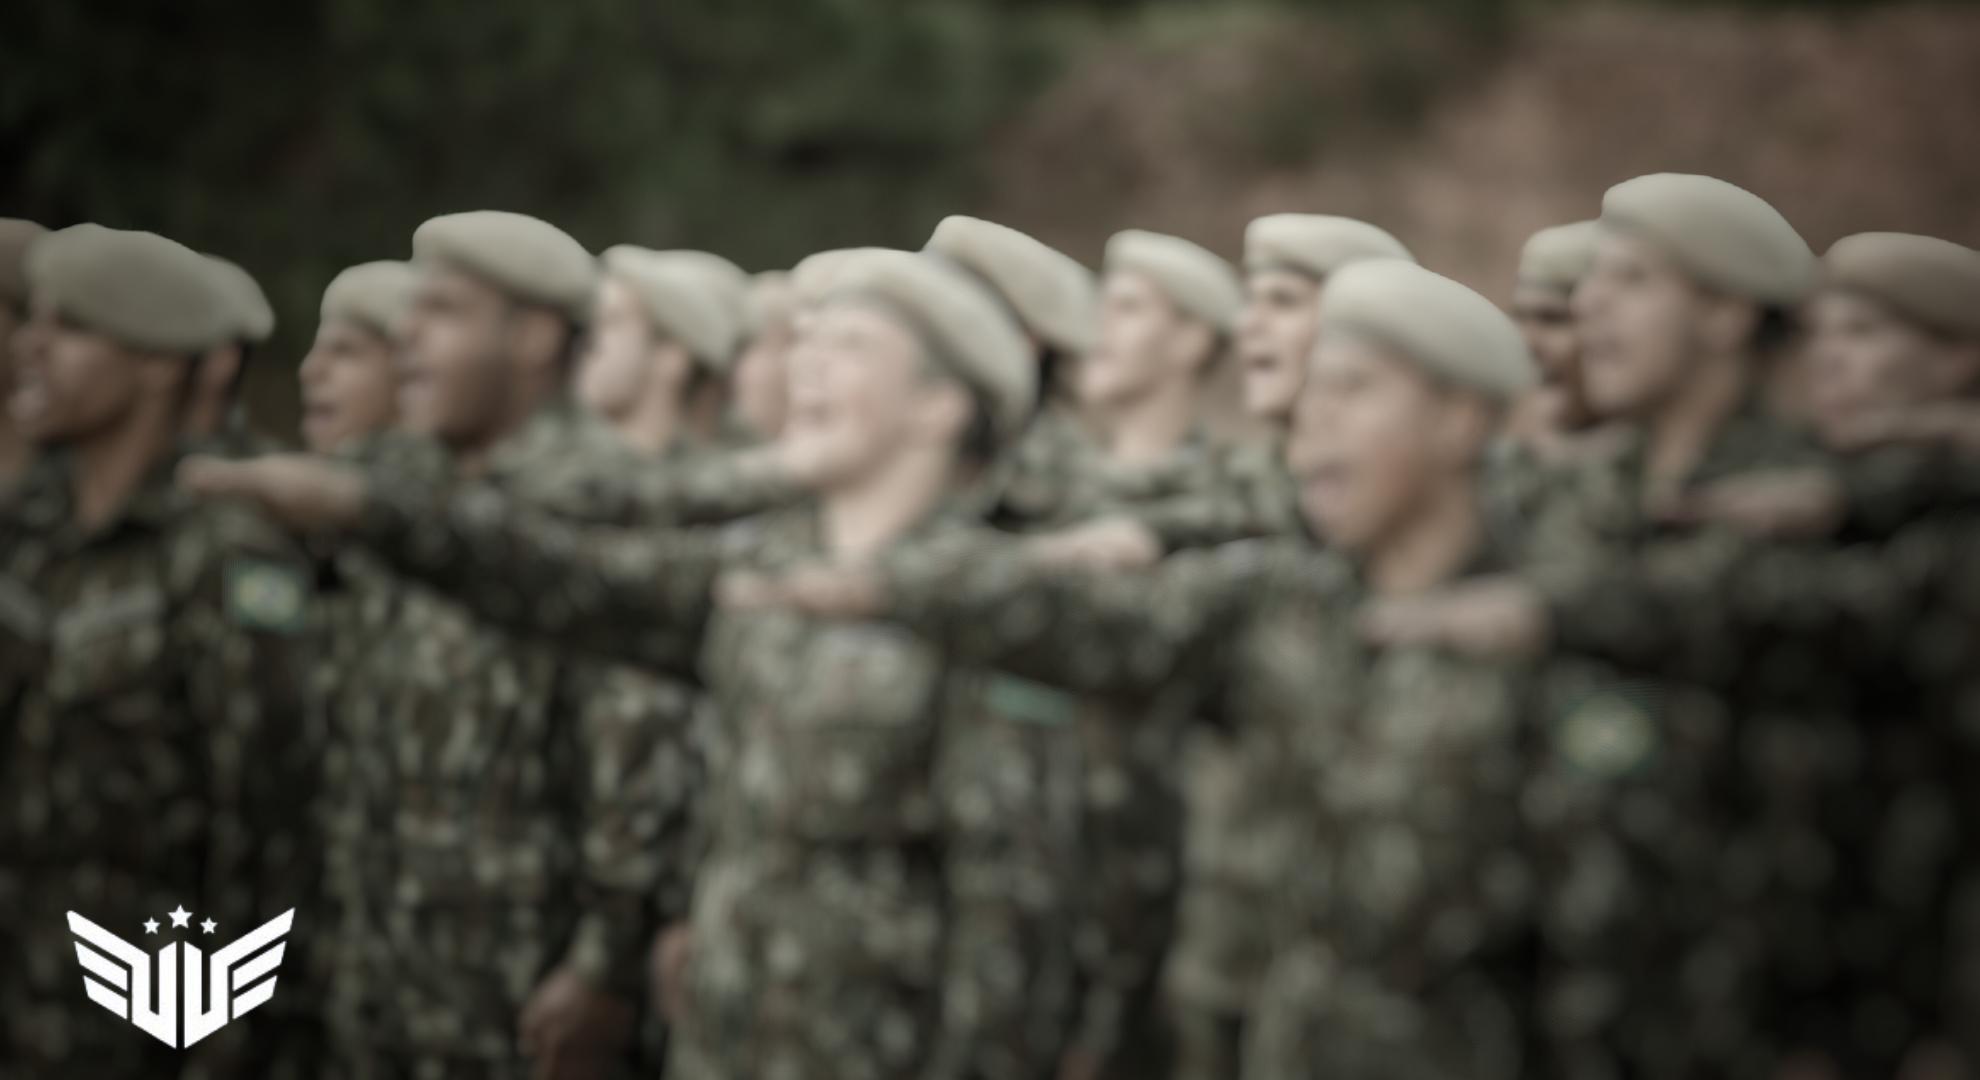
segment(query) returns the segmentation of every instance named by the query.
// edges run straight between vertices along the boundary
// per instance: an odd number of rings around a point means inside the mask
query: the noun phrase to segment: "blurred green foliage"
[[[1392,62],[1371,63],[1376,93],[1406,120],[1444,58],[1410,52],[1398,12],[1492,40],[1516,12],[1548,7],[1548,0],[1168,0],[357,0],[25,0],[0,9],[0,214],[154,229],[238,260],[263,279],[285,319],[275,355],[292,359],[304,346],[322,284],[344,264],[405,254],[412,227],[431,214],[486,206],[536,213],[562,224],[593,248],[620,242],[715,248],[754,268],[787,264],[811,250],[853,243],[917,244],[938,215],[967,203],[988,136],[1092,34],[1161,26],[1149,13],[1287,5],[1325,14]],[[1314,129],[1316,104],[1289,79],[1289,93],[1261,104],[1253,138],[1273,157],[1298,154],[1298,131]]]

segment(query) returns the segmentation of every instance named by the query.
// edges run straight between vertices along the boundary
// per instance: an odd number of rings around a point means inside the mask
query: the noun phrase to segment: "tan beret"
[[[1356,219],[1328,215],[1283,213],[1256,218],[1247,227],[1245,237],[1245,262],[1247,270],[1285,269],[1323,279],[1352,262],[1373,258],[1394,258],[1416,261],[1406,247],[1386,230]]]
[[[981,219],[957,215],[941,220],[923,250],[949,258],[985,282],[1010,308],[1024,329],[1046,346],[1080,354],[1092,348],[1097,329],[1098,290],[1094,275],[1076,260],[1020,231]]]
[[[1667,173],[1638,177],[1614,186],[1604,195],[1601,224],[1645,235],[1665,249],[1687,272],[1702,283],[1728,295],[1772,305],[1791,305],[1804,299],[1815,280],[1815,259],[1805,241],[1778,211],[1760,197],[1727,182],[1706,176]]]
[[[770,328],[789,318],[795,301],[790,272],[772,270],[760,272],[752,276],[746,312],[745,335],[751,338],[757,337]]]
[[[1328,333],[1362,336],[1397,351],[1441,378],[1499,399],[1509,399],[1528,389],[1536,379],[1534,364],[1519,330],[1497,305],[1466,286],[1409,262],[1394,259],[1362,261],[1344,268],[1331,278],[1320,302],[1320,318]]]
[[[0,303],[18,303],[26,300],[27,286],[24,267],[27,250],[34,240],[46,234],[47,230],[36,223],[22,219],[0,218]]]
[[[207,254],[208,263],[217,283],[228,300],[234,319],[234,337],[239,340],[258,345],[266,342],[273,333],[276,323],[275,314],[258,282],[243,268],[227,259]]]
[[[1191,317],[1207,322],[1221,333],[1233,332],[1244,302],[1241,282],[1229,263],[1204,248],[1182,238],[1138,230],[1128,230],[1115,234],[1107,244],[1104,266],[1108,272],[1134,272],[1150,278],[1169,295],[1173,303]]]
[[[830,249],[807,256],[796,264],[791,271],[789,281],[795,302],[801,306],[816,305],[832,292],[839,276],[847,266],[859,258],[871,253],[896,250],[876,247]]]
[[[719,275],[710,273],[706,266],[677,256],[697,253],[659,252],[622,244],[606,250],[603,259],[606,274],[631,288],[654,327],[664,336],[684,345],[696,361],[718,373],[727,371],[740,337],[737,306],[720,291]]]
[[[201,353],[234,339],[237,319],[205,256],[154,233],[116,230],[94,225],[79,225],[47,234],[32,244],[25,263],[29,287],[37,302],[50,305],[66,319],[136,350],[170,353]]]
[[[935,353],[956,368],[956,374],[985,397],[1000,436],[1008,440],[1024,428],[1035,406],[1037,365],[1019,327],[988,290],[947,263],[925,254],[867,249],[841,259],[828,303],[847,298],[877,301],[884,308],[902,312]]]
[[[709,291],[724,308],[728,318],[740,328],[747,322],[748,302],[751,275],[732,261],[715,253],[688,249],[670,249],[657,253],[669,264],[680,268],[702,280]]]
[[[1519,284],[1570,293],[1592,266],[1600,224],[1591,220],[1541,229],[1528,239],[1522,250],[1517,277]]]
[[[322,319],[342,318],[357,322],[387,337],[395,335],[409,312],[419,277],[411,264],[401,261],[384,260],[360,264],[346,269],[337,275],[326,289],[321,304]]]
[[[1866,293],[1928,329],[1962,338],[1980,338],[1980,252],[1945,240],[1920,235],[1880,232],[1852,235],[1836,242],[1823,259],[1824,285]]]
[[[519,300],[552,308],[579,325],[588,321],[597,278],[596,262],[580,243],[562,230],[540,219],[504,211],[472,211],[441,216],[426,221],[415,231],[413,242],[414,260],[424,263],[446,263],[483,279]]]

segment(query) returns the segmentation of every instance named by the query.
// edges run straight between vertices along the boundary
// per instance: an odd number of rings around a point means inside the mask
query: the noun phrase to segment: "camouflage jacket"
[[[471,606],[481,617],[706,685],[723,723],[712,770],[710,849],[695,891],[687,1008],[672,1066],[684,1076],[1036,1076],[1047,1070],[1058,1049],[1065,995],[1053,948],[1065,917],[1066,811],[1028,729],[1052,718],[1025,715],[1022,703],[998,706],[990,675],[954,666],[913,638],[885,625],[723,612],[714,603],[715,581],[726,568],[785,566],[820,556],[815,511],[802,506],[715,532],[584,532],[520,510],[498,490],[462,490],[435,510],[423,498],[376,489],[360,538],[389,563]],[[951,515],[936,514],[920,530],[934,537],[961,527]]]
[[[312,639],[310,581],[298,551],[266,522],[240,507],[200,505],[171,486],[175,458],[161,462],[112,522],[84,531],[70,517],[67,459],[53,453],[36,462],[0,536],[0,623],[6,623],[0,682],[7,722],[0,737],[0,901],[10,915],[0,933],[0,1062],[8,1075],[171,1075],[182,1064],[214,1076],[239,1045],[219,1037],[165,1064],[151,1040],[85,998],[65,912],[72,910],[144,948],[164,943],[137,928],[183,905],[229,941],[294,907],[298,932],[315,933],[313,839],[306,827],[314,744],[302,698]],[[296,1006],[308,993],[307,980],[290,979],[276,1006]],[[210,948],[200,929],[164,934]]]
[[[488,626],[457,602],[408,581],[357,548],[336,550],[330,657],[316,677],[331,716],[325,806],[329,896],[342,921],[326,974],[336,992],[330,1012],[342,1046],[353,1055],[463,1062],[490,1075],[522,1068],[515,1049],[518,1012],[547,971],[566,966],[621,997],[637,1000],[644,986],[647,946],[662,923],[684,909],[692,865],[692,813],[701,788],[701,754],[690,734],[697,697],[686,687],[658,683]],[[491,452],[486,480],[525,504],[579,520],[608,519],[626,512],[621,475],[632,470],[608,430],[573,408],[551,405]],[[431,501],[452,483],[449,457],[427,441],[392,435],[358,453],[371,470]]]
[[[1894,1075],[1909,1050],[1931,1038],[1957,1038],[1969,1064],[1980,1057],[1963,1019],[1975,1002],[1974,855],[1980,812],[1968,781],[1976,759],[1976,680],[1970,657],[1980,640],[1980,580],[1970,570],[1971,545],[1980,532],[1968,509],[1923,517],[1880,543],[1848,546],[1761,544],[1718,535],[1666,541],[1605,572],[1580,594],[1552,597],[1553,622],[1560,646],[1613,660],[1636,670],[1710,686],[1743,707],[1720,739],[1730,820],[1710,838],[1729,886],[1718,922],[1741,923],[1766,947],[1757,960],[1762,1045],[1822,1054],[1845,1075]]]
[[[1250,730],[1293,765],[1246,777],[1282,808],[1277,820],[1294,833],[1290,845],[1263,842],[1276,889],[1250,915],[1267,926],[1273,966],[1254,1003],[1249,1066],[1260,1076],[1526,1076],[1535,881],[1518,812],[1531,742],[1519,672],[1417,651],[1375,652],[1360,644],[1352,616],[1365,590],[1348,564],[1294,541],[1244,543],[1176,556],[1151,577],[1077,578],[1031,570],[1020,559],[989,553],[892,571],[895,617],[956,655],[1079,692],[1189,698],[1188,710],[1148,709],[1129,722],[1160,723],[1179,716]]]

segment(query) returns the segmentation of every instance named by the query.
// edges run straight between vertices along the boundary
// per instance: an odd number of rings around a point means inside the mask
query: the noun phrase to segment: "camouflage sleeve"
[[[1154,533],[1167,551],[1212,547],[1242,540],[1298,534],[1301,528],[1295,487],[1275,444],[1239,447],[1228,453],[1220,464],[1220,480],[1203,493],[1167,497],[1129,510],[1131,515]]]
[[[184,598],[177,610],[173,636],[184,650],[190,715],[202,717],[214,817],[210,834],[211,865],[208,876],[223,896],[243,900],[236,913],[243,919],[270,905],[294,906],[314,891],[309,869],[314,846],[307,823],[321,733],[311,729],[307,682],[318,642],[313,609],[313,576],[307,560],[258,521],[248,524],[223,522],[216,530],[183,539],[172,553],[173,593]]]
[[[292,909],[295,934],[327,933],[321,903],[320,836],[315,815],[324,735],[308,702],[310,669],[319,640],[313,602],[313,576],[306,560],[262,524],[222,508],[217,528],[182,538],[168,555],[171,594],[176,598],[169,638],[181,656],[188,715],[197,719],[208,811],[201,910],[226,937],[236,938]],[[261,1075],[265,1055],[299,1052],[313,1030],[317,1004],[308,980],[296,977],[270,1004],[251,1041],[244,1031],[220,1034],[188,1076]]]
[[[1169,560],[1151,573],[1086,576],[1033,566],[1006,544],[991,541],[960,548],[921,551],[892,561],[888,568],[890,616],[937,642],[963,663],[1007,670],[1030,679],[1078,692],[1137,694],[1151,692],[1189,675],[1220,672],[1231,625],[1243,615],[1255,567],[1241,550],[1189,553]]]
[[[576,527],[518,505],[516,501],[485,485],[466,486],[443,496],[435,508],[430,490],[374,481],[354,537],[396,570],[449,596],[492,625],[556,641],[559,646],[651,667],[685,678],[694,677],[703,629],[713,609],[713,588],[725,561],[726,537],[714,534]]]
[[[1562,650],[1606,660],[1638,673],[1716,686],[1795,664],[1876,663],[1888,658],[1883,649],[1919,610],[1945,569],[1943,559],[1914,544],[1910,558],[1886,550],[1761,544],[1721,533],[1658,542],[1631,559],[1615,561],[1568,587],[1544,588],[1554,639]]]
[[[1836,467],[1846,505],[1845,528],[1856,535],[1886,537],[1935,510],[1980,507],[1980,463],[1952,451],[1893,448],[1847,458]]]
[[[688,686],[628,669],[587,665],[573,674],[568,703],[577,723],[578,799],[575,822],[580,858],[579,900],[583,913],[564,964],[598,986],[629,1000],[638,1000],[645,986],[647,947],[662,926],[686,914],[689,884],[689,827],[702,767],[690,733],[696,696]]]
[[[1071,727],[998,714],[973,693],[967,706],[951,714],[944,725],[938,777],[946,820],[944,858],[951,927],[943,977],[942,1020],[929,1077],[1009,1080],[1050,1075],[1064,1040],[1063,1021],[1072,1008],[1071,900],[1066,886],[1076,877],[1072,858],[1077,816],[1068,771],[1074,766]]]
[[[757,514],[795,500],[802,494],[770,457],[760,452],[744,451],[706,456],[672,464],[624,473],[624,520],[635,525],[689,526],[724,523]]]

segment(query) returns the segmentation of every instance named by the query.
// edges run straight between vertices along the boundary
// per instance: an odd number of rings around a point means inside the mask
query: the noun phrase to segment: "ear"
[[[1169,337],[1171,358],[1177,368],[1199,378],[1209,371],[1217,357],[1220,344],[1220,335],[1216,329],[1202,320],[1178,314],[1174,332]]]
[[[1980,340],[1954,339],[1930,342],[1921,357],[1926,388],[1935,399],[1943,400],[1972,397],[1980,387]]]
[[[1702,293],[1700,297],[1699,335],[1702,341],[1714,355],[1740,354],[1747,349],[1760,325],[1763,313],[1758,305],[1750,301],[1712,293]]]
[[[975,404],[970,392],[958,379],[943,377],[925,381],[921,387],[916,404],[907,411],[907,423],[919,441],[928,444],[960,444],[972,420]]]
[[[1430,419],[1430,430],[1425,433],[1444,460],[1465,465],[1473,464],[1483,453],[1500,426],[1504,409],[1475,392],[1447,387],[1441,389],[1440,400]]]
[[[666,339],[655,335],[648,351],[649,377],[676,390],[687,384],[693,371],[694,361],[687,348],[679,342]]]
[[[561,315],[549,309],[540,307],[527,307],[516,310],[509,327],[512,343],[510,355],[520,369],[554,376],[563,355],[565,343],[571,331],[569,325]]]
[[[224,394],[234,382],[241,369],[242,353],[239,345],[229,344],[209,351],[199,359],[193,376],[197,395],[204,397]]]

